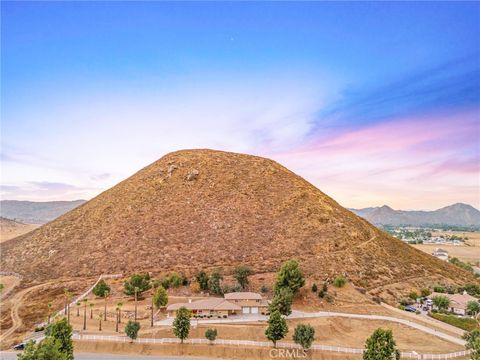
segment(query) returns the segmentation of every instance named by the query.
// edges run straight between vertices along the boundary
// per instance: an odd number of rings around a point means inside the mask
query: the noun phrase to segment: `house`
[[[214,298],[206,299],[185,303],[178,303],[167,305],[167,317],[175,316],[176,312],[180,307],[184,307],[191,311],[193,315],[212,317],[227,317],[232,315],[247,314],[266,314],[268,305],[268,302],[262,298],[261,294],[250,292],[238,292],[234,293],[229,293],[225,294],[224,298]]]
[[[233,315],[241,313],[242,308],[238,305],[232,303],[228,301],[223,298],[213,298],[209,299],[200,300],[186,303],[177,303],[167,306],[167,317],[175,316],[177,310],[184,307],[191,311],[193,315],[204,316],[219,317],[228,317],[229,315]]]
[[[266,314],[268,306],[268,302],[262,298],[261,294],[250,292],[234,292],[232,293],[228,293],[224,295],[225,299],[235,304],[240,306],[242,310],[242,314],[256,314],[260,313],[262,314]]]
[[[432,299],[436,296],[444,296],[448,298],[450,302],[448,310],[455,314],[464,316],[467,312],[467,304],[471,301],[478,301],[478,299],[470,295],[465,291],[461,294],[454,294],[438,293],[434,292],[428,297]]]
[[[441,260],[448,261],[448,252],[445,250],[440,248],[436,248],[432,253],[432,255],[436,257]]]

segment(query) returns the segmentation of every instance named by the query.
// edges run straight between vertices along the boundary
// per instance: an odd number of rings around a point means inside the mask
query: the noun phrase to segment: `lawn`
[[[429,313],[429,316],[446,323],[451,325],[462,329],[467,331],[471,331],[477,328],[479,328],[478,324],[474,319],[470,318],[459,317],[454,315],[445,314],[439,313]]]

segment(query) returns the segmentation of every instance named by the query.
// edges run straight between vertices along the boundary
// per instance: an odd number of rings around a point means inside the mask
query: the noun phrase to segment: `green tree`
[[[81,304],[80,302],[76,302],[77,312],[77,317],[81,316],[80,315],[79,311]]]
[[[417,298],[419,297],[417,292],[415,291],[411,291],[408,296],[409,296],[410,299],[416,301]]]
[[[166,306],[168,302],[168,294],[166,290],[160,285],[156,290],[153,296],[153,302],[156,308],[158,309],[158,308]]]
[[[72,326],[69,324],[67,319],[64,318],[51,324],[47,327],[45,333],[46,337],[51,337],[59,341],[60,347],[60,351],[66,355],[67,360],[74,360],[73,352],[72,331]]]
[[[421,291],[421,296],[424,297],[428,297],[431,293],[431,291],[427,288],[422,288]]]
[[[276,310],[280,312],[280,314],[287,316],[291,314],[291,308],[293,301],[294,296],[292,292],[289,288],[280,288],[276,293],[269,306],[269,311],[272,312]]]
[[[315,338],[315,330],[311,325],[307,324],[300,324],[295,327],[293,339],[295,343],[301,345],[304,350],[308,350],[311,346]]]
[[[102,279],[95,285],[95,286],[92,291],[95,296],[103,298],[107,292],[110,293],[111,289],[109,285]]]
[[[339,288],[343,287],[347,283],[347,279],[343,276],[341,275],[334,278],[333,283],[334,286]]]
[[[288,328],[286,320],[283,318],[278,310],[276,310],[272,312],[271,311],[268,322],[268,326],[265,332],[267,339],[273,342],[274,347],[276,347],[276,343],[280,340],[284,338],[288,332]]]
[[[62,352],[61,347],[60,341],[52,337],[48,337],[36,345],[33,341],[29,341],[26,346],[24,352],[17,355],[17,360],[67,360],[68,358],[66,353]]]
[[[208,284],[209,280],[208,276],[205,271],[201,270],[196,276],[196,279],[202,291],[208,291],[209,289]]]
[[[182,344],[184,340],[188,337],[190,330],[190,318],[191,314],[189,310],[184,307],[180,307],[176,312],[176,316],[173,322],[173,331],[175,336],[180,339]]]
[[[467,350],[471,350],[470,359],[473,360],[480,360],[480,331],[479,329],[475,329],[470,332],[463,334],[463,338],[466,342],[465,346]]]
[[[135,321],[128,321],[124,329],[126,334],[132,341],[136,339],[137,339],[140,328],[141,327],[139,322]]]
[[[217,336],[217,329],[210,329],[210,328],[206,330],[205,335],[206,339],[207,339],[212,342],[215,341],[215,340]]]
[[[475,316],[480,313],[480,304],[478,301],[472,300],[474,301],[469,301],[467,304],[467,313],[470,315]]]
[[[222,295],[221,280],[223,280],[223,276],[221,274],[218,270],[214,270],[210,276],[208,283],[209,290],[213,293],[217,295]]]
[[[311,292],[317,292],[318,290],[318,288],[315,282],[312,286],[311,290],[313,291]]]
[[[129,296],[134,296],[136,293],[138,297],[145,291],[150,289],[152,286],[150,276],[147,272],[146,274],[133,274],[130,279],[124,282],[124,293]]]
[[[301,287],[305,286],[305,280],[303,274],[299,268],[298,262],[295,260],[287,260],[282,266],[277,275],[276,281],[274,287],[274,291],[276,292],[283,288],[289,288],[292,292],[294,296],[297,294]]]
[[[450,304],[450,299],[447,297],[442,295],[438,295],[432,298],[432,300],[434,305],[440,310],[447,310]]]
[[[391,360],[392,358],[399,359],[400,357],[400,352],[397,350],[395,341],[393,337],[392,330],[386,330],[381,328],[377,328],[374,332],[366,341],[365,347],[365,351],[363,354],[363,360]]]
[[[171,287],[177,288],[183,285],[184,279],[180,274],[176,273],[172,273],[169,278],[169,283]]]
[[[89,299],[85,298],[83,300],[84,305],[83,322],[83,330],[86,330],[87,316],[87,304],[88,300]]]
[[[248,277],[252,275],[253,274],[253,270],[249,267],[244,265],[239,265],[237,266],[236,266],[233,273],[233,277],[235,278],[242,289],[244,290],[249,283],[249,281]]]

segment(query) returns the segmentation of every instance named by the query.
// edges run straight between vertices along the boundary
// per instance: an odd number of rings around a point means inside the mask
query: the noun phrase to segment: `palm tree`
[[[102,323],[103,315],[101,312],[97,317],[97,318],[99,321],[99,331],[102,331]]]
[[[88,300],[86,297],[84,300],[83,298],[84,306],[83,323],[83,330],[86,330],[86,309]]]
[[[80,315],[79,310],[81,303],[79,302],[76,303],[77,309],[77,317],[81,316]]]
[[[119,311],[120,309],[117,305],[116,310],[116,332],[118,332],[119,326]]]
[[[117,304],[118,314],[118,322],[121,323],[121,309],[123,305],[123,303],[122,302],[118,302]]]
[[[64,289],[65,301],[65,314],[67,317],[67,322],[70,323],[70,301],[72,297],[72,293],[66,288]]]
[[[109,295],[109,291],[105,291],[104,298],[105,302],[104,303],[104,321],[107,321],[107,299]]]
[[[50,324],[52,309],[52,303],[48,303],[47,305],[48,309],[48,319],[47,323]]]
[[[137,321],[137,301],[138,296],[137,296],[139,289],[140,288],[136,287],[134,288],[135,302],[135,312],[134,321]]]
[[[153,283],[152,290],[151,307],[151,327],[153,327],[154,308],[154,297],[156,289],[156,286],[154,286],[158,283],[152,279],[152,285]]]
[[[89,303],[90,311],[90,319],[93,319],[93,311],[94,303],[92,302]]]

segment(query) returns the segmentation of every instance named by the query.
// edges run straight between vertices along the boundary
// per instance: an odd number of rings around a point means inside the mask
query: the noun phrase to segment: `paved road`
[[[211,360],[207,358],[193,357],[187,357],[165,356],[151,356],[129,355],[103,354],[96,353],[75,353],[75,360],[133,360],[180,360],[184,359],[193,360]],[[0,352],[0,360],[17,360],[17,352]]]

